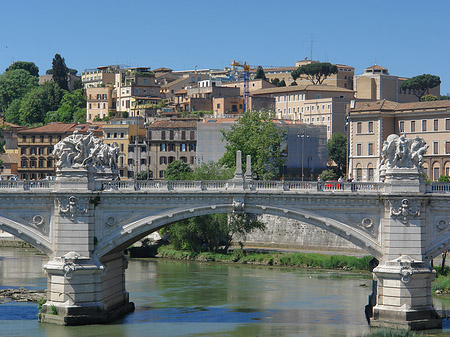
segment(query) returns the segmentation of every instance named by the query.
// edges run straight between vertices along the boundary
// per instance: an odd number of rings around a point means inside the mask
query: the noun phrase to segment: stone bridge
[[[15,235],[34,246],[49,256],[49,261],[44,267],[48,280],[48,300],[39,316],[40,321],[70,325],[108,322],[135,309],[125,289],[125,271],[128,263],[122,251],[138,240],[159,229],[179,220],[206,214],[240,212],[274,215],[293,219],[322,228],[350,241],[376,258],[380,263],[373,271],[376,288],[376,304],[372,312],[371,325],[420,329],[441,327],[442,322],[432,305],[431,286],[436,274],[430,266],[430,260],[450,247],[450,184],[424,182],[419,168],[387,168],[384,182],[367,183],[255,181],[251,179],[251,162],[247,157],[247,173],[243,174],[238,151],[237,169],[233,179],[226,181],[120,181],[100,178],[94,179],[87,168],[60,168],[56,181],[0,181],[0,229]],[[58,315],[51,314],[56,308]]]

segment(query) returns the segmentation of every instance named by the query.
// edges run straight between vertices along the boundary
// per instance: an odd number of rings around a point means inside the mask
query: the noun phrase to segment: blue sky
[[[234,59],[244,61],[252,65],[275,66],[292,66],[298,60],[311,56],[311,40],[313,40],[313,59],[354,66],[356,74],[362,73],[363,69],[376,63],[389,69],[390,74],[409,77],[427,73],[441,76],[441,94],[450,93],[450,70],[446,64],[450,46],[450,22],[448,18],[450,2],[442,0],[432,1],[355,1],[239,1],[201,0],[181,1],[139,0],[127,1],[81,0],[77,1],[51,0],[2,0],[0,4],[0,74],[13,61],[34,61],[43,73],[50,68],[53,56],[58,52],[65,58],[67,66],[78,70],[111,64],[125,64],[131,66],[167,67],[177,70],[199,68],[224,68]]]

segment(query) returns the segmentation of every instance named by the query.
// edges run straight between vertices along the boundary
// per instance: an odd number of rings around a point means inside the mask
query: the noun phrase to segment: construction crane
[[[249,75],[250,65],[249,65],[245,62],[242,64],[238,62],[233,60],[231,63],[232,68],[233,67],[239,67],[243,68],[244,72],[244,112],[247,112],[249,109]]]

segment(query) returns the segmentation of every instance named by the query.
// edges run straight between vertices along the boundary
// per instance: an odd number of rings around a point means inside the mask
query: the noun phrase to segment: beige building
[[[116,65],[106,66],[98,67],[94,69],[87,69],[82,72],[81,78],[84,88],[95,87],[100,87],[107,84],[114,84],[115,80],[115,74],[120,72],[120,66]]]
[[[114,90],[113,85],[109,84],[102,87],[86,87],[86,98],[87,102],[86,113],[86,121],[91,124],[93,121],[98,119],[102,119],[109,116],[116,111],[116,99]]]
[[[362,99],[369,100],[388,100],[402,103],[407,102],[417,102],[418,99],[411,90],[404,90],[400,89],[401,85],[407,78],[391,75],[389,73],[388,69],[378,65],[374,65],[365,69],[363,74],[355,76],[354,83],[354,89],[356,93],[356,98],[362,100]],[[428,93],[440,97],[440,86],[430,89]]]
[[[358,102],[352,103],[349,112],[350,137],[349,142],[349,173],[356,181],[378,181],[378,168],[381,151],[384,142],[390,134],[406,134],[407,139],[417,136],[424,138],[429,147],[425,156],[424,169],[429,180],[436,180],[442,175],[450,175],[450,101],[440,101],[405,103],[398,103],[385,100],[373,102]]]
[[[249,92],[252,92],[260,89],[271,88],[275,88],[276,86],[269,82],[265,80],[261,79],[255,79],[253,80],[249,80]],[[223,87],[230,87],[239,88],[240,90],[240,95],[244,97],[244,81],[238,81],[234,82],[225,82],[220,85]]]
[[[277,118],[304,122],[310,124],[327,126],[327,138],[329,139],[333,133],[338,132],[345,133],[345,119],[347,107],[353,98],[354,92],[351,90],[334,86],[324,85],[298,85],[296,86],[271,88],[258,90],[252,93],[252,98],[263,97],[272,97],[275,101],[275,109]]]
[[[190,87],[196,87],[198,82],[209,79],[209,75],[201,74],[189,73],[191,74],[185,74],[180,78],[161,86],[160,91],[163,97],[169,100],[169,103],[172,103],[174,100],[175,93],[183,89],[186,89]]]
[[[196,152],[197,140],[196,136],[197,130],[197,120],[174,120],[157,121],[149,125],[147,135],[150,148],[150,155],[151,159],[150,163],[149,172],[150,178],[161,179],[165,179],[165,172],[167,165],[177,159],[189,164],[193,169],[196,164]]]

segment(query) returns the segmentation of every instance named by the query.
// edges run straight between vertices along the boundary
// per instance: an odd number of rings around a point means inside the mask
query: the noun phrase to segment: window
[[[450,119],[446,119],[446,130],[450,130]]]
[[[195,158],[193,157],[194,156],[190,157],[190,164],[193,165],[194,163]]]
[[[180,160],[185,163],[187,163],[187,157],[182,156],[181,158],[180,156]]]
[[[356,169],[356,180],[358,181],[362,181],[362,169],[363,168],[359,167],[357,168]]]
[[[369,156],[373,155],[373,143],[368,143],[368,155],[371,155]]]
[[[21,155],[23,155],[27,154],[27,148],[26,147],[22,147],[21,150]]]
[[[162,165],[167,164],[167,157],[163,156],[161,157],[160,158],[160,164]]]
[[[120,138],[124,138],[124,134],[123,131],[120,135]]]
[[[182,131],[181,134],[181,139],[184,140],[186,139],[186,131]]]
[[[220,109],[220,104],[219,102],[216,106],[217,109]]]
[[[27,160],[23,159],[21,162],[21,167],[23,168],[27,168],[28,164],[27,166]]]
[[[174,138],[174,131],[172,130],[169,131],[169,136],[170,140],[173,140]]]
[[[168,157],[168,162],[169,164],[173,162],[175,159],[175,157],[171,156]]]
[[[190,140],[195,140],[195,131],[190,131]]]
[[[167,151],[166,144],[165,143],[161,143],[160,146],[160,151],[163,152]]]
[[[400,133],[404,132],[404,121],[400,121],[399,124],[399,131]]]
[[[368,181],[373,181],[374,179],[374,170],[371,166],[369,169],[368,167]]]
[[[39,147],[38,151],[39,153],[39,155],[44,155],[44,152],[45,148],[43,147]]]
[[[427,120],[422,120],[422,131],[427,131]]]
[[[196,151],[195,144],[191,144],[193,143],[189,144],[189,151],[191,152],[195,152]]]
[[[439,152],[439,142],[435,141],[433,143],[433,154],[438,154]]]
[[[43,143],[44,141],[44,136],[40,136],[40,142]]]
[[[48,159],[47,162],[47,168],[52,168],[53,166],[53,160],[52,159]]]
[[[438,121],[436,118],[433,122],[434,127],[434,131],[438,131]]]
[[[446,154],[450,154],[450,142],[445,142],[445,152]]]
[[[161,131],[161,140],[165,140],[166,139],[166,135],[165,131]]]
[[[36,155],[36,147],[31,147],[30,150],[30,155]]]
[[[433,170],[433,180],[437,181],[439,179],[440,175],[440,171],[439,167],[434,167]]]
[[[44,164],[44,160],[43,159],[39,159],[38,163],[38,167],[40,168],[44,168],[45,167]]]
[[[368,123],[368,131],[369,133],[373,133],[373,123],[374,122],[370,121]]]
[[[31,139],[32,143],[35,143],[35,136],[32,136]]]
[[[361,134],[362,132],[362,124],[361,122],[357,122],[356,132],[357,134]]]
[[[411,121],[411,126],[410,124],[411,130],[411,132],[415,132],[415,121]]]
[[[186,144],[182,143],[184,144],[180,144],[180,151],[182,152],[186,152]]]
[[[111,133],[107,133],[107,138],[111,138]]]
[[[362,144],[360,143],[358,144],[357,145],[356,150],[356,154],[357,156],[361,156],[362,154]]]

